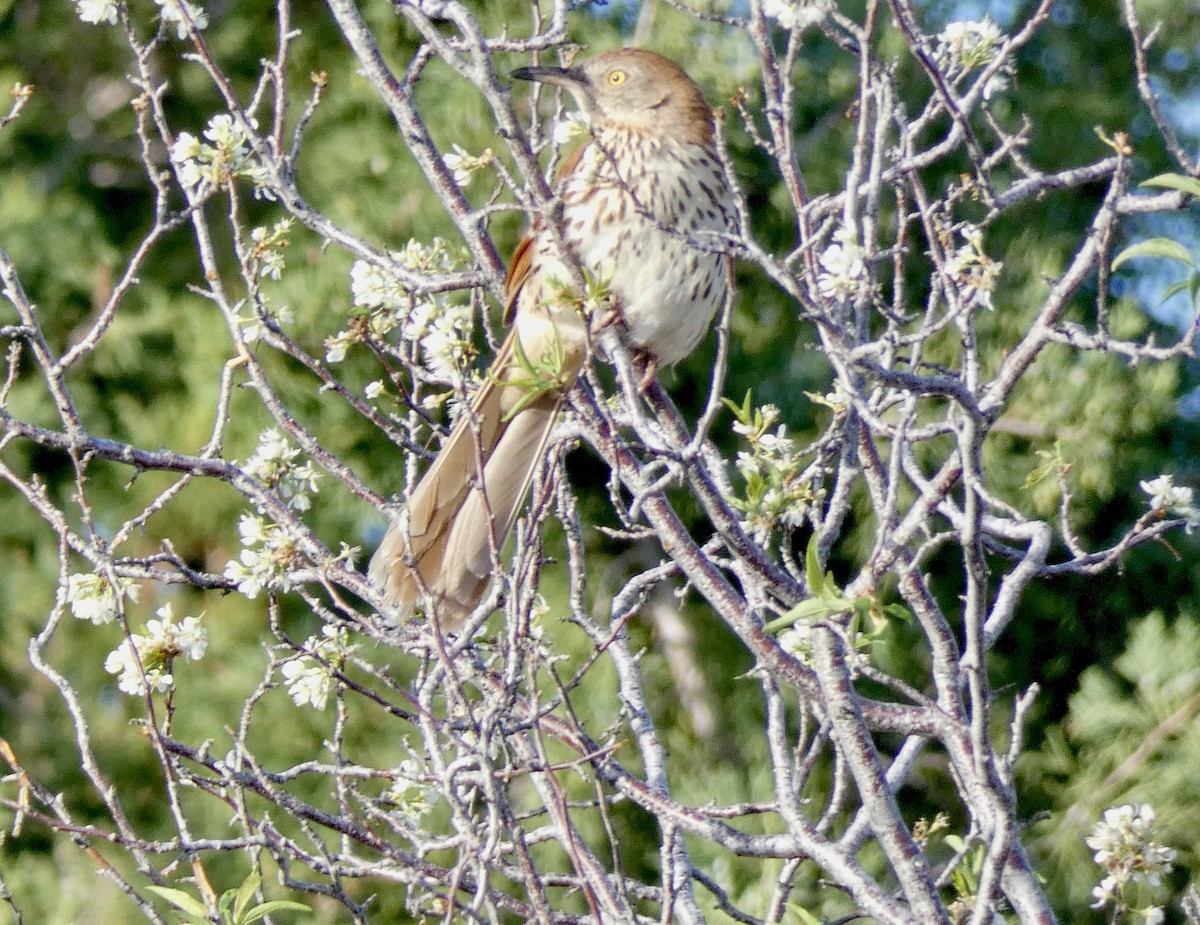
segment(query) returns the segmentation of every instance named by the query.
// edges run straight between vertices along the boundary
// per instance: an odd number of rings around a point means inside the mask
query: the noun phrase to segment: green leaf
[[[825,578],[820,567],[817,536],[814,532],[807,547],[806,554],[806,581],[810,594],[817,596],[821,595],[825,586]]]
[[[750,422],[752,403],[752,389],[747,389],[743,402],[740,406],[728,398],[722,397],[721,401],[733,414],[739,423],[746,424]]]
[[[1156,187],[1178,190],[1200,198],[1200,180],[1183,175],[1170,173],[1157,176],[1139,184],[1144,187]]]
[[[1142,241],[1123,250],[1112,262],[1111,269],[1115,270],[1128,260],[1140,257],[1163,257],[1180,262],[1190,267],[1195,267],[1195,263],[1189,252],[1183,245],[1169,238],[1156,237]]]
[[[834,594],[806,599],[781,616],[767,623],[764,628],[765,632],[775,633],[787,628],[802,620],[825,617],[854,611],[854,603],[844,596]]]
[[[1200,274],[1194,270],[1188,274],[1187,278],[1172,285],[1166,289],[1158,303],[1159,308],[1173,296],[1182,291],[1188,291],[1194,305],[1196,300],[1198,289],[1200,289]]]
[[[492,382],[501,387],[521,389],[522,393],[513,406],[503,417],[504,422],[510,421],[530,404],[548,392],[555,390],[564,391],[569,385],[568,378],[565,374],[568,363],[566,352],[558,327],[554,326],[554,343],[546,353],[533,360],[526,354],[519,336],[514,338],[515,361],[505,370],[520,370],[524,376],[504,376],[488,371]]]
[[[882,609],[885,614],[903,622],[915,622],[915,618],[910,610],[904,605],[897,603],[893,603],[884,606]]]
[[[793,625],[801,620],[820,616],[829,613],[829,606],[827,601],[814,597],[801,602],[782,616],[772,621],[768,622],[764,628],[767,633],[776,633]]]
[[[795,903],[787,903],[787,910],[793,915],[804,925],[822,925],[821,920],[808,910]]]
[[[159,896],[177,908],[190,915],[203,919],[208,918],[208,911],[204,904],[188,893],[177,889],[147,885],[146,890]]]
[[[1061,441],[1056,439],[1053,450],[1037,450],[1036,455],[1043,461],[1027,475],[1021,487],[1024,492],[1031,489],[1055,472],[1063,469],[1064,463],[1062,455]]]
[[[233,915],[233,921],[239,925],[244,921],[243,917],[254,897],[262,881],[260,870],[256,865],[251,871],[238,890]]]
[[[239,921],[238,925],[248,925],[261,919],[267,915],[281,911],[311,912],[310,907],[302,903],[286,900],[274,900],[259,905],[250,910],[245,919]]]

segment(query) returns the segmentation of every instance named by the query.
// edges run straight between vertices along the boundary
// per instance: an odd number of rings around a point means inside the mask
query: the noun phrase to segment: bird
[[[556,220],[539,215],[514,252],[505,281],[505,323],[512,327],[474,398],[388,530],[369,566],[369,578],[400,617],[410,616],[418,606],[445,632],[457,630],[480,603],[493,573],[494,552],[500,550],[519,515],[563,404],[584,362],[589,335],[611,320],[583,316],[572,280],[597,280],[623,325],[627,343],[649,359],[649,376],[686,358],[704,337],[732,282],[732,260],[722,249],[720,237],[734,229],[734,197],[716,146],[714,114],[696,83],[672,60],[646,49],[623,48],[600,53],[575,66],[536,65],[515,70],[512,77],[569,91],[589,125],[589,138],[563,161],[555,184],[562,209]]]

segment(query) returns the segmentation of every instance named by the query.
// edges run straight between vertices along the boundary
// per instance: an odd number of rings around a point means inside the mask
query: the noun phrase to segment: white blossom
[[[1190,534],[1200,523],[1200,508],[1196,507],[1193,488],[1183,486],[1175,486],[1172,475],[1164,474],[1150,481],[1143,481],[1139,483],[1143,491],[1150,495],[1149,506],[1152,511],[1158,512],[1165,516],[1176,516],[1185,519],[1185,530]]]
[[[178,39],[182,40],[187,38],[189,33],[185,15],[198,31],[208,27],[207,13],[200,7],[185,0],[154,0],[160,8],[161,21],[165,24],[175,24]]]
[[[587,137],[591,134],[591,121],[588,115],[581,111],[575,111],[564,114],[557,122],[554,127],[552,136],[554,144],[560,147],[570,145]]]
[[[240,519],[238,527],[244,547],[236,558],[227,561],[223,575],[236,585],[239,592],[252,600],[264,590],[287,591],[291,586],[291,572],[300,566],[304,561],[293,539],[284,528],[261,517],[247,514]]]
[[[74,617],[99,625],[110,623],[116,617],[119,607],[118,598],[136,601],[139,595],[139,586],[130,580],[116,578],[115,589],[107,576],[93,573],[71,575],[68,580],[66,600]]]
[[[212,116],[203,132],[204,142],[187,132],[180,132],[170,150],[172,160],[177,166],[180,183],[185,189],[195,190],[206,183],[214,187],[226,186],[233,177],[247,177],[254,183],[256,197],[274,198],[265,186],[269,181],[267,171],[253,156],[250,132],[257,129],[257,121],[249,116],[240,120],[227,113]]]
[[[203,149],[201,143],[197,137],[187,132],[180,132],[170,149],[171,159],[177,164],[180,183],[185,189],[193,189],[199,186],[205,180],[205,174],[201,167],[200,159]]]
[[[434,785],[424,782],[427,775],[418,759],[408,758],[393,770],[393,782],[385,796],[392,813],[403,823],[416,826],[438,800],[439,794]]]
[[[170,149],[170,157],[179,164],[197,158],[201,155],[202,145],[199,139],[194,135],[185,131],[178,134]]]
[[[472,341],[473,319],[469,306],[446,294],[424,292],[390,272],[387,266],[358,259],[351,268],[350,283],[352,302],[360,310],[355,325],[325,340],[326,362],[335,363],[344,359],[350,346],[363,341],[366,336],[383,340],[399,327],[401,344],[420,353],[425,366],[435,380],[455,384],[461,377],[461,371],[475,355]],[[465,266],[470,257],[465,250],[451,248],[443,239],[435,237],[427,244],[411,238],[402,249],[387,255],[400,266],[420,276],[443,276]],[[443,399],[434,393],[428,393],[423,400]]]
[[[1162,877],[1171,871],[1177,852],[1152,838],[1156,814],[1149,804],[1128,804],[1107,809],[1084,842],[1092,850],[1095,863],[1105,870],[1105,875],[1092,891],[1094,909],[1119,901],[1126,886],[1132,883],[1145,883],[1152,887],[1161,885]]]
[[[145,667],[135,638],[123,640],[119,647],[108,654],[103,665],[107,672],[118,676],[118,688],[124,693],[135,696],[143,695],[149,690],[160,694],[171,689],[174,683],[172,675],[161,667]]]
[[[253,515],[244,515],[239,519],[238,528],[239,535],[243,545],[250,546],[267,542],[269,533],[267,521],[261,517]]]
[[[281,253],[275,249],[270,251],[265,251],[259,261],[259,269],[262,276],[277,281],[281,279],[283,269],[285,264]]]
[[[831,6],[829,0],[762,0],[762,11],[764,16],[777,21],[782,28],[791,30],[796,28],[803,29],[820,23],[829,13]]]
[[[388,304],[399,298],[401,292],[394,279],[387,275],[376,265],[360,259],[355,261],[351,269],[351,291],[353,304],[368,308],[377,308]]]
[[[461,304],[443,304],[440,312],[432,313],[426,322],[424,333],[417,333],[426,366],[435,377],[442,381],[453,381],[472,349],[470,337],[472,320],[469,306]]]
[[[118,7],[115,0],[76,0],[77,13],[81,21],[92,24],[99,24],[103,22],[110,24],[115,24],[118,16]]]
[[[1091,908],[1101,908],[1116,901],[1117,897],[1117,883],[1115,878],[1110,876],[1105,876],[1097,886],[1093,887],[1091,892],[1093,897]]]
[[[990,100],[1006,91],[1010,85],[1010,76],[1009,72],[1002,68],[989,78],[984,86],[983,95],[984,100]]]
[[[986,16],[980,21],[958,21],[949,23],[937,37],[938,45],[935,54],[939,61],[954,69],[970,70],[984,66],[991,62],[1003,36],[997,25]]]
[[[208,643],[207,633],[201,625],[201,616],[190,616],[178,621],[174,617],[172,604],[168,602],[156,611],[159,620],[148,620],[146,626],[146,639],[170,658],[181,655],[191,661],[197,661],[202,658],[207,649]]]
[[[776,404],[768,403],[757,409],[757,415],[754,421],[735,421],[732,426],[734,433],[743,436],[749,437],[758,433],[764,428],[772,426],[779,416],[780,410]]]
[[[278,325],[290,324],[295,320],[294,312],[289,305],[272,306],[264,300],[258,306],[244,301],[238,305],[237,320],[243,337],[247,344],[256,343],[264,337],[267,331],[267,319]]]
[[[852,229],[843,228],[834,233],[834,242],[825,249],[818,260],[823,270],[818,276],[817,284],[819,292],[827,298],[840,300],[856,296],[864,290],[867,282],[864,254]]]
[[[783,649],[807,664],[811,664],[813,656],[813,628],[811,624],[802,620],[794,624],[779,635],[778,640]]]
[[[224,113],[211,117],[203,133],[205,137],[218,149],[233,151],[244,149],[248,138],[245,127],[230,114]]]
[[[1150,481],[1143,481],[1139,483],[1142,490],[1150,496],[1149,506],[1155,510],[1169,510],[1192,505],[1194,498],[1194,492],[1190,487],[1174,486],[1172,475],[1164,474]]]
[[[386,384],[381,380],[374,380],[366,385],[364,389],[364,395],[369,400],[374,400],[386,393]]]
[[[271,428],[260,433],[258,446],[254,454],[241,465],[244,471],[268,487],[276,490],[292,510],[305,511],[311,508],[310,494],[319,492],[318,482],[321,473],[311,461],[299,462],[301,451],[292,446],[279,429]]]
[[[341,363],[345,358],[348,348],[356,339],[348,333],[344,333],[327,338],[325,342],[325,360],[329,363]]]
[[[495,159],[494,153],[489,147],[478,156],[470,154],[457,144],[453,144],[453,151],[444,155],[444,160],[447,167],[453,171],[455,180],[461,187],[469,184],[475,172],[492,163]]]
[[[323,710],[334,687],[335,679],[330,670],[330,666],[339,667],[356,646],[349,644],[346,630],[328,625],[323,627],[321,636],[310,636],[303,645],[306,650],[313,652],[314,656],[302,655],[285,662],[279,667],[289,694],[297,706],[311,705],[315,710]]]
[[[989,310],[994,309],[992,298],[1003,264],[989,257],[983,250],[981,229],[973,226],[967,226],[961,230],[965,243],[945,260],[945,273],[953,282],[961,294],[967,306],[978,305]]]
[[[742,525],[759,543],[765,543],[776,528],[795,529],[803,524],[811,505],[822,492],[813,487],[793,438],[787,434],[787,424],[775,425],[780,413],[777,405],[767,404],[751,412],[739,410],[733,428],[748,444],[748,449],[736,452],[735,465],[745,484],[745,498],[732,500],[742,513]]]
[[[201,616],[187,617],[178,622],[174,616],[172,605],[168,601],[156,613],[159,619],[147,621],[144,633],[131,635],[106,657],[104,665],[106,671],[118,676],[118,689],[130,695],[144,695],[148,690],[160,693],[170,690],[175,683],[171,668],[174,659],[181,656],[191,661],[196,661],[203,657],[208,645],[207,633],[200,624]]]
[[[282,250],[288,246],[287,236],[293,224],[293,220],[289,217],[281,220],[269,228],[263,226],[252,228],[251,235],[252,248],[249,255],[253,268],[260,277],[276,280],[281,279],[285,263]]]
[[[300,657],[282,664],[280,671],[284,678],[289,694],[297,706],[311,705],[315,710],[324,710],[333,685],[333,679],[321,664],[308,657]]]

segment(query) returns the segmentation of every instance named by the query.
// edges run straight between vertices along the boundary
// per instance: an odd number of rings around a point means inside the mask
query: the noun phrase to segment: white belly
[[[604,176],[605,156],[589,150],[592,163],[586,158],[563,185],[563,233],[591,277],[607,286],[621,312],[633,344],[651,352],[662,365],[673,365],[688,355],[702,339],[724,299],[726,287],[725,258],[714,250],[720,242],[711,232],[726,232],[731,226],[733,208],[725,197],[715,203],[708,190],[726,190],[715,161],[705,158],[700,148],[685,158],[649,159],[640,164],[631,186]],[[540,267],[556,264],[565,280],[569,277],[545,235],[539,243]]]

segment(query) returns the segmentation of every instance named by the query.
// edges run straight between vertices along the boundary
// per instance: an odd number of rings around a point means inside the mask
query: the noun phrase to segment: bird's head
[[[598,129],[615,128],[655,134],[685,142],[705,144],[712,140],[713,115],[698,87],[678,65],[661,55],[643,49],[625,48],[602,53],[575,67],[538,66],[521,68],[513,72],[515,78],[560,86],[568,90]]]

